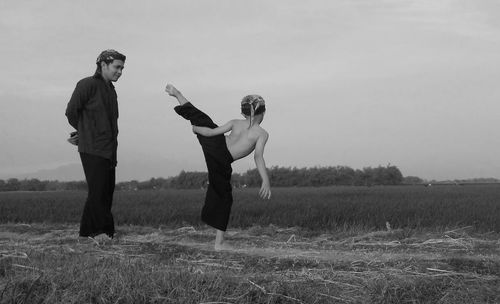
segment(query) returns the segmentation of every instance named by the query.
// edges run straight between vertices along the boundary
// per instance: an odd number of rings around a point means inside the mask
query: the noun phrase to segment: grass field
[[[370,187],[292,188],[274,189],[272,201],[257,200],[257,189],[234,190],[235,199],[228,237],[236,250],[216,253],[212,248],[213,232],[200,222],[199,216],[204,194],[203,190],[185,190],[117,192],[113,210],[118,227],[119,239],[112,243],[96,245],[91,242],[78,240],[78,223],[86,192],[24,192],[0,193],[0,303],[239,303],[500,303],[500,186],[443,186],[439,187]]]
[[[384,229],[388,221],[393,228],[414,229],[426,228],[439,229],[466,226],[473,226],[476,230],[484,232],[495,231],[500,233],[500,186],[443,186],[435,187],[394,186],[390,187],[336,187],[314,188],[278,188],[273,190],[273,198],[269,201],[258,200],[256,189],[234,189],[234,202],[230,226],[234,228],[245,228],[257,225],[264,226],[271,224],[281,227],[298,227],[318,232],[331,231]],[[190,225],[197,227],[201,225],[200,212],[204,198],[204,190],[124,191],[116,192],[113,209],[116,222],[120,225],[166,226],[175,227]],[[75,223],[79,222],[86,194],[85,192],[16,192],[0,193],[0,223],[17,222]]]

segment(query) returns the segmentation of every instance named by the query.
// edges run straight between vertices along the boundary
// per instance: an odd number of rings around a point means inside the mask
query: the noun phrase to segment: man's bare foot
[[[220,244],[215,244],[214,249],[217,251],[234,251],[235,249],[234,247],[226,242],[224,242]]]

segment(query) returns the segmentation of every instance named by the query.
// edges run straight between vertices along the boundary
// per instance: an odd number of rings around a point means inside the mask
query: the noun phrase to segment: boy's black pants
[[[80,153],[82,163],[88,187],[88,194],[81,219],[79,235],[85,237],[92,237],[104,233],[113,238],[115,232],[113,216],[111,212],[112,203],[115,186],[115,167],[111,160],[98,156],[85,153]]]
[[[207,166],[209,183],[206,194],[205,201],[202,211],[202,221],[211,226],[222,231],[226,231],[233,201],[231,181],[232,169],[231,164],[234,160],[227,148],[225,136],[221,134],[211,137],[197,136],[202,148]],[[173,109],[181,116],[190,121],[192,125],[213,128],[217,127],[210,117],[198,109],[190,103],[178,106]]]

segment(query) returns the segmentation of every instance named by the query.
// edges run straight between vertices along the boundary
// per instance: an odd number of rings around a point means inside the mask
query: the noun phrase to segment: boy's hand
[[[259,191],[259,194],[261,198],[266,199],[270,199],[271,197],[271,191],[269,183],[263,183]]]
[[[175,96],[177,95],[179,91],[171,84],[167,84],[166,88],[165,89],[166,92],[171,96]]]

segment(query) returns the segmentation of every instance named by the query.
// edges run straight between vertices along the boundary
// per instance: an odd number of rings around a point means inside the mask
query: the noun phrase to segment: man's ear
[[[105,61],[101,61],[100,63],[101,67],[101,71],[105,66],[107,66],[106,62]]]

